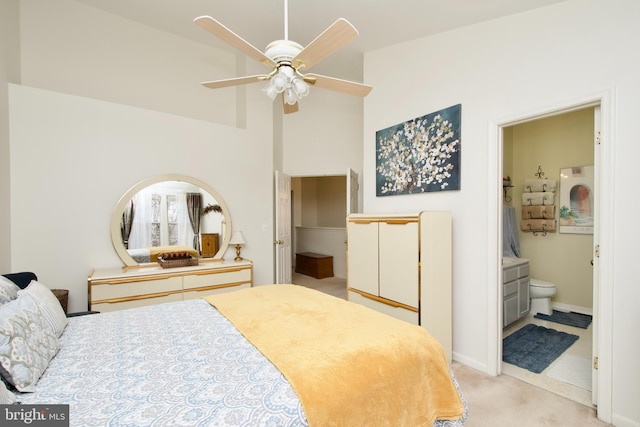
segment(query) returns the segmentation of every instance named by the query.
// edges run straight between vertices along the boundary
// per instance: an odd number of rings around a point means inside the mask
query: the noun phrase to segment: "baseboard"
[[[584,307],[576,306],[562,303],[552,302],[552,308],[560,311],[569,312],[573,312],[588,315],[593,315],[593,309]]]
[[[452,354],[452,360],[454,361],[470,367],[479,371],[486,373],[488,373],[487,367],[487,363],[482,363],[474,359],[469,358],[454,351]]]
[[[612,414],[612,425],[616,426],[617,427],[640,427],[640,422],[615,414]]]

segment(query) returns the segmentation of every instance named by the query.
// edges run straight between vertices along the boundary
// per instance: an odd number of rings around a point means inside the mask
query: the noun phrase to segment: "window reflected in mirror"
[[[132,265],[153,262],[164,252],[186,252],[195,257],[221,258],[228,244],[230,219],[225,203],[213,189],[205,184],[192,178],[180,176],[168,176],[146,180],[136,185],[123,196],[115,210],[112,220],[112,239],[114,247],[126,265]],[[216,254],[206,250],[203,255],[203,244],[209,245],[207,249],[211,249],[210,236],[215,236]]]

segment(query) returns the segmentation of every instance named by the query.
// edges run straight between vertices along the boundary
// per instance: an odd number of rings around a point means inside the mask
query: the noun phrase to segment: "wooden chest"
[[[202,245],[201,250],[203,258],[213,257],[217,252],[219,248],[219,237],[218,233],[202,233]]]
[[[333,271],[333,258],[332,256],[308,252],[296,254],[296,272],[320,279],[334,276]]]

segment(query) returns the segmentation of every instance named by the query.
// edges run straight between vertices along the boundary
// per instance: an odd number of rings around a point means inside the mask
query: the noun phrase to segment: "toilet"
[[[532,315],[539,313],[547,315],[552,315],[551,299],[556,293],[557,289],[555,284],[540,280],[531,278],[530,281],[529,287],[531,302],[530,311]]]

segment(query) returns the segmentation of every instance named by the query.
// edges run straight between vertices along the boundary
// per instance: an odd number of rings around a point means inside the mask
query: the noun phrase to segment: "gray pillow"
[[[59,301],[49,288],[42,284],[34,280],[33,279],[26,288],[19,291],[18,295],[30,294],[38,304],[46,321],[50,324],[58,337],[60,337],[68,322],[65,314]]]
[[[52,327],[44,318],[38,304],[30,294],[24,294],[0,307],[0,373],[8,383],[12,384],[18,391],[25,392],[34,391],[34,386],[59,348],[58,338]]]
[[[0,305],[2,305],[17,298],[17,292],[21,289],[17,285],[8,279],[1,275],[0,276]]]

